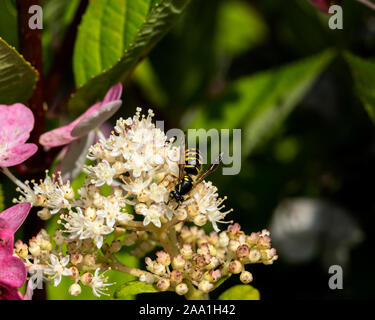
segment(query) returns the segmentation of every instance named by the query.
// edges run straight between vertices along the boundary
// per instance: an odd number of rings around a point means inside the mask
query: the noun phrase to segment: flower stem
[[[23,189],[27,189],[27,186],[18,179],[12,174],[8,168],[4,167],[2,167],[2,170],[4,174],[18,186]]]
[[[209,294],[207,293],[205,293],[195,288],[189,280],[187,283],[189,290],[185,297],[188,300],[209,300]]]
[[[373,10],[375,10],[375,3],[370,2],[372,1],[364,0],[356,0],[359,2]]]
[[[121,263],[116,257],[112,256],[112,261],[110,264],[110,265],[113,269],[114,270],[120,271],[126,273],[127,273],[136,277],[140,277],[142,274],[149,273],[147,272],[137,268],[127,266]]]
[[[101,128],[97,128],[96,127],[95,132],[99,138],[101,140],[105,141],[106,139],[104,135],[100,129]]]

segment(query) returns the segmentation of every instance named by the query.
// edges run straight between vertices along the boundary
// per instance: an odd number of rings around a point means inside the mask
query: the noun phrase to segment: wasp
[[[192,189],[200,183],[210,174],[217,169],[222,159],[223,153],[219,154],[219,155],[207,170],[201,174],[202,170],[202,157],[198,148],[189,148],[185,150],[185,143],[183,138],[183,142],[180,147],[179,175],[179,183],[175,186],[175,190],[170,192],[170,197],[178,202],[178,206],[177,205],[176,210],[182,201],[184,201],[184,195],[188,194]]]

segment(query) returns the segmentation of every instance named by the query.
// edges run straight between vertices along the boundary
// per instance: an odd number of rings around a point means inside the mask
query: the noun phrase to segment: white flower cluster
[[[137,245],[134,251],[136,256],[144,255],[154,248],[160,246],[167,251],[177,251],[179,246],[174,229],[188,221],[200,227],[210,222],[217,233],[219,230],[218,225],[231,210],[224,211],[223,198],[219,197],[217,188],[210,182],[203,181],[193,187],[179,204],[171,195],[179,181],[180,146],[175,146],[160,129],[156,128],[152,121],[154,114],[150,109],[147,116],[141,114],[141,110],[137,109],[136,115],[125,120],[120,117],[109,138],[101,140],[89,148],[87,159],[91,161],[90,165],[84,165],[83,170],[87,175],[76,196],[69,182],[64,184],[59,173],[50,177],[47,172],[46,178],[38,184],[33,181],[20,184],[18,189],[22,194],[15,202],[29,202],[34,206],[43,207],[37,214],[42,219],[47,220],[53,215],[59,213],[58,223],[61,227],[57,232],[55,242],[58,250],[52,249],[37,251],[43,247],[39,242],[31,240],[29,248],[33,262],[26,256],[25,261],[35,288],[43,281],[54,279],[54,285],[59,285],[62,276],[66,276],[76,281],[68,291],[74,296],[80,293],[79,282],[92,288],[94,294],[98,296],[106,291],[107,279],[98,270],[107,270],[111,267],[120,268],[114,261],[112,255],[124,246]],[[67,245],[68,256],[61,257],[63,243]],[[146,277],[147,273],[134,271],[138,275]],[[185,292],[186,287],[180,288],[180,292]],[[97,255],[97,250],[101,248],[101,255]],[[107,237],[113,234],[113,240]],[[95,274],[88,272],[95,270]]]
[[[81,293],[81,287],[79,284],[91,287],[93,294],[98,297],[101,295],[107,295],[106,291],[108,286],[112,285],[112,283],[107,283],[108,278],[103,276],[106,271],[100,274],[100,268],[95,265],[95,255],[89,254],[84,256],[80,253],[72,254],[62,255],[61,250],[64,240],[61,231],[56,231],[54,239],[56,245],[56,249],[54,249],[49,235],[43,228],[37,236],[29,240],[29,246],[21,241],[17,241],[15,245],[14,254],[23,260],[30,276],[29,281],[32,289],[42,289],[44,282],[50,283],[52,279],[55,287],[60,284],[63,276],[75,281],[69,288],[70,294],[75,296]],[[95,270],[95,273],[87,272],[80,274],[80,269],[86,269]]]

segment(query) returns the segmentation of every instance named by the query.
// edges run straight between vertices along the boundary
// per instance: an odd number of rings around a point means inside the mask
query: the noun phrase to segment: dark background
[[[364,240],[351,251],[349,262],[344,271],[344,290],[330,290],[328,286],[329,271],[322,264],[318,256],[309,261],[299,264],[290,264],[281,256],[272,266],[254,265],[248,268],[254,275],[253,285],[260,291],[262,299],[368,299],[374,297],[373,288],[375,284],[373,251],[374,201],[374,185],[375,142],[373,125],[356,95],[350,69],[339,54],[318,79],[308,93],[274,135],[243,160],[241,173],[237,176],[222,176],[219,169],[210,179],[218,186],[220,195],[228,195],[227,206],[236,209],[228,218],[239,222],[247,233],[268,227],[274,210],[283,199],[294,197],[310,197],[328,200],[349,212],[358,223],[364,234]],[[168,127],[187,127],[190,112],[197,108],[208,108],[209,102],[218,96],[235,80],[247,75],[281,66],[321,52],[327,48],[335,48],[339,51],[346,50],[365,58],[372,58],[375,51],[375,13],[354,0],[343,0],[344,16],[344,30],[329,30],[327,23],[328,17],[313,7],[305,0],[246,0],[192,0],[189,8],[177,25],[151,52],[148,62],[152,67],[154,78],[137,70],[132,80],[125,85],[124,99],[126,106],[123,116],[133,115],[137,106],[152,107],[158,120],[165,120]],[[234,2],[249,7],[263,27],[260,32],[255,26],[252,40],[229,53],[219,50],[216,36],[220,31],[220,10]],[[67,26],[58,19],[60,10],[65,8],[61,1],[45,1],[45,24],[44,37],[45,73],[48,73],[51,53],[63,36]],[[0,36],[17,47],[16,28],[11,19],[0,24]],[[61,92],[70,92],[74,85],[72,72],[67,70]],[[216,298],[222,290],[240,282],[238,277],[233,277],[211,296]],[[10,183],[1,177],[2,188],[8,191],[6,200],[9,205],[12,195]],[[151,299],[178,299],[176,295],[163,293]],[[55,127],[58,119],[51,117],[49,127]],[[286,147],[292,145],[292,151],[282,152]],[[146,294],[139,299],[152,298]]]

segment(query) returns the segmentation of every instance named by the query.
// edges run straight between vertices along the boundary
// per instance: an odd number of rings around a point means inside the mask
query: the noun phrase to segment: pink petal
[[[121,83],[119,83],[110,88],[105,97],[104,96],[103,104],[105,104],[112,101],[118,100],[121,98],[122,94],[123,87]]]
[[[320,10],[325,13],[328,13],[330,6],[336,4],[340,4],[341,2],[341,0],[331,1],[333,0],[309,0],[310,3],[314,6]]]
[[[82,121],[104,106],[113,101],[119,100],[122,94],[122,84],[120,83],[112,87],[111,87],[104,98],[104,100],[93,105],[74,121],[68,125],[58,128],[48,132],[41,135],[39,141],[41,145],[51,147],[55,147],[64,145],[68,144],[72,142],[83,135],[87,134],[87,132],[83,132],[83,133],[77,136],[72,134],[72,130]]]
[[[75,126],[71,133],[72,136],[79,137],[86,135],[91,131],[98,127],[110,118],[118,111],[122,104],[121,99],[116,101],[112,101],[102,105],[96,110],[87,115],[85,118],[81,119],[79,123]]]
[[[39,139],[39,143],[44,146],[53,147],[55,147],[65,145],[77,139],[76,137],[72,137],[71,135],[71,131],[74,127],[75,125],[76,124],[72,123],[70,124],[53,130],[45,133],[41,135]]]
[[[32,156],[37,152],[38,148],[35,144],[27,143],[29,144],[23,144],[17,145],[10,149],[8,149],[6,153],[0,155],[0,167],[8,167],[17,165],[22,163]]]
[[[28,108],[22,104],[17,103],[9,106],[5,105],[0,105],[0,145],[5,142],[8,148],[11,148],[16,145],[26,142],[29,137],[29,135],[34,126],[34,117],[32,111]]]
[[[14,234],[22,224],[26,218],[29,213],[31,208],[31,204],[29,203],[20,203],[9,208],[1,213],[0,214],[0,218],[6,220],[7,222],[7,228],[9,228]]]
[[[14,255],[13,254],[14,234],[10,229],[0,229],[0,259]],[[2,266],[0,264],[0,273],[1,271]]]
[[[26,291],[24,296],[22,298],[22,294],[21,297],[24,301],[25,300],[32,300],[34,290],[33,290],[31,281],[28,281]]]
[[[0,285],[5,286],[9,286],[14,288],[18,288],[22,286],[26,279],[27,274],[26,267],[22,260],[20,258],[12,256],[0,258]]]
[[[23,299],[21,294],[16,288],[5,285],[4,287],[0,282],[0,290],[2,293],[0,296],[0,300],[21,300]]]

